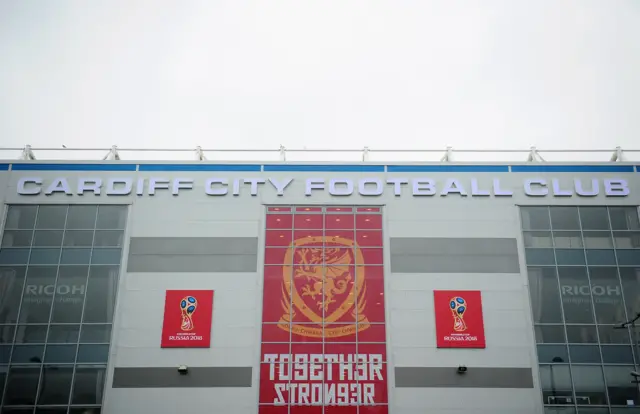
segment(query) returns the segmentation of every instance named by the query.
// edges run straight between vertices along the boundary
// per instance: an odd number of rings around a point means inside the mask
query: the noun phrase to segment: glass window
[[[60,248],[32,248],[29,262],[30,264],[39,265],[57,265],[60,260]]]
[[[73,372],[73,367],[60,366],[56,365],[45,365],[43,369],[38,400],[38,404],[64,405],[68,404],[70,395]]]
[[[544,409],[544,414],[576,414],[576,409],[573,407],[549,406],[545,406]],[[573,401],[573,398],[569,397],[565,397],[567,398],[571,398],[571,401]],[[547,400],[544,401],[547,402]],[[567,369],[568,371],[568,366]]]
[[[580,218],[582,225],[582,230],[609,230],[610,227],[607,209],[606,207],[580,207]]]
[[[573,231],[554,231],[553,233],[554,243],[557,248],[563,248],[572,249],[583,248],[584,246],[582,239],[581,233]]]
[[[22,205],[11,205],[8,209],[7,219],[5,226],[6,229],[32,229],[35,227],[35,223],[37,211],[37,206],[32,205],[28,206]]]
[[[123,247],[123,240],[124,232],[118,230],[114,231],[102,230],[98,230],[95,234],[95,240],[94,247]]]
[[[90,205],[73,205],[69,207],[66,227],[69,229],[91,229],[95,228],[98,207]]]
[[[94,230],[70,230],[65,232],[64,246],[69,247],[88,247],[92,246],[94,234]]]
[[[5,230],[3,235],[1,247],[30,247],[33,234],[33,230]]]
[[[588,249],[613,249],[613,243],[611,233],[610,231],[586,231],[583,233],[585,246]]]
[[[78,352],[77,363],[107,363],[108,357],[109,345],[79,345]]]
[[[62,250],[61,264],[89,264],[91,257],[91,249],[87,248],[66,248]]]
[[[562,312],[560,302],[560,297],[556,269],[552,267],[528,267],[529,285],[534,323],[562,323]]]
[[[598,338],[595,325],[566,325],[568,341],[570,343],[598,343]]]
[[[627,249],[617,249],[616,252],[617,259],[620,266],[640,266],[640,249],[635,249],[631,250]]]
[[[78,340],[80,325],[50,325],[49,332],[47,340],[48,343],[76,343]]]
[[[9,364],[11,355],[11,351],[12,347],[11,345],[1,345],[0,348],[0,364]]]
[[[111,335],[111,325],[103,324],[90,325],[84,324],[82,328],[80,339],[80,343],[109,343]]]
[[[522,225],[524,229],[529,230],[546,230],[550,229],[550,223],[549,212],[547,207],[521,207],[522,221]]]
[[[569,359],[568,356],[567,345],[538,345],[537,348],[538,358],[539,362],[544,363],[568,363]]]
[[[91,259],[91,264],[102,265],[119,264],[121,259],[121,249],[103,248],[94,248]]]
[[[587,264],[591,266],[616,266],[616,258],[613,250],[593,250],[586,250]]]
[[[640,397],[638,393],[638,385],[632,383],[633,378],[630,374],[634,369],[634,365],[628,366],[605,366],[604,369],[605,376],[609,398],[611,405],[628,405],[628,401],[633,401],[635,405],[640,404]]]
[[[106,371],[104,367],[84,366],[77,366],[74,382],[72,398],[72,404],[101,404],[103,396],[104,385],[106,378]]]
[[[551,207],[550,210],[551,214],[551,218],[552,228],[555,230],[579,230],[580,228],[578,209],[575,207]]]
[[[0,265],[18,265],[27,264],[29,257],[30,249],[14,248],[7,248],[3,249],[0,249]]]
[[[640,248],[640,232],[636,231],[614,231],[613,234],[615,246],[618,249],[636,249]]]
[[[69,413],[70,414],[100,414],[102,410],[98,407],[71,407]],[[626,413],[629,414],[636,414],[634,413]]]
[[[561,287],[561,292],[565,318],[567,323],[594,323],[593,310],[589,283],[587,275],[586,267],[559,267],[558,271]]]
[[[89,266],[60,266],[59,273],[53,307],[52,322],[59,323],[79,323],[81,319],[87,280],[89,270]]]
[[[581,249],[558,249],[555,251],[557,264],[560,266],[565,265],[569,266],[576,265],[585,265],[585,252]]]
[[[611,220],[611,225],[614,230],[640,230],[640,220],[639,220],[637,207],[609,207],[609,213]]]
[[[41,325],[19,325],[17,331],[15,339],[15,343],[44,343],[46,339],[47,331],[47,327],[46,323]]]
[[[627,308],[627,315],[632,316],[636,314],[640,308],[640,268],[620,267],[619,270],[622,284],[624,300]]]
[[[116,266],[90,266],[89,278],[84,315],[84,322],[91,323],[108,323],[112,322],[113,313],[117,289],[117,284],[119,268]]]
[[[17,320],[20,302],[22,296],[25,279],[26,267],[16,266],[0,266],[0,289],[3,293],[0,302],[0,323],[4,324],[9,323],[15,323]]]
[[[610,345],[602,344],[601,347],[603,360],[605,364],[633,364],[633,351],[630,345]]]
[[[62,245],[62,240],[64,231],[60,230],[37,230],[34,234],[33,246],[40,247],[58,247]]]
[[[36,407],[36,409],[35,414],[67,414],[67,407],[47,407],[39,406],[41,407]]]
[[[535,334],[537,343],[566,343],[565,332],[563,325],[535,325]]]
[[[44,350],[44,345],[15,345],[13,349],[11,360],[12,364],[21,364],[38,363],[42,363],[42,361]]]
[[[38,212],[36,226],[37,229],[63,229],[65,225],[66,218],[67,206],[42,205],[38,207]]]
[[[542,249],[526,248],[525,252],[527,264],[532,265],[548,265],[552,266],[555,265],[555,260],[554,253],[553,249]]]
[[[5,392],[4,405],[34,405],[40,376],[40,366],[25,367],[17,366],[12,366],[9,370],[8,378]]]
[[[13,343],[15,331],[15,325],[0,325],[0,344],[2,344]]]
[[[600,350],[597,345],[569,345],[569,351],[571,363],[601,363],[601,359]]]
[[[524,232],[524,241],[525,247],[542,248],[552,248],[553,246],[551,235],[551,232]]]
[[[602,366],[575,365],[571,365],[571,371],[575,389],[576,404],[580,405],[607,405],[607,401],[602,370]]]
[[[103,205],[99,206],[98,213],[96,228],[101,229],[124,229],[126,220],[127,206],[107,206]]]
[[[46,349],[45,356],[45,363],[61,363],[72,364],[76,361],[77,345],[59,345],[48,345]]]
[[[591,290],[594,302],[597,322],[600,324],[612,324],[624,322],[626,319],[622,290],[616,267],[589,267],[589,272],[591,284]]]
[[[19,319],[21,323],[48,323],[51,310],[52,298],[55,291],[55,282],[57,271],[56,266],[29,266],[27,273],[26,284],[23,295],[23,299]]]
[[[540,372],[541,386],[543,394],[543,402],[546,404],[572,404],[573,399],[571,375],[570,370],[568,365],[540,365],[539,370]]]
[[[598,328],[599,337],[601,343],[612,344],[630,344],[630,333],[628,328],[620,329],[616,328],[616,325],[599,325]]]

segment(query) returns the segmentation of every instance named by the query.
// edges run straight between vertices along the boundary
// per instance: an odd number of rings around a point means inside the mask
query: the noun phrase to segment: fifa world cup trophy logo
[[[450,300],[450,308],[452,312],[454,321],[454,325],[453,329],[457,332],[463,332],[467,330],[467,327],[464,321],[464,315],[466,311],[467,307],[466,302],[462,297],[455,297]]]
[[[181,300],[180,304],[180,308],[182,313],[181,331],[190,331],[194,329],[194,325],[193,323],[192,316],[195,311],[197,307],[197,301],[194,297],[190,296],[186,296]]]

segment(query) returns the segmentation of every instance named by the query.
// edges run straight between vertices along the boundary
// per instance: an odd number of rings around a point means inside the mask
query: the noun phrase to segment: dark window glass
[[[619,271],[622,283],[624,300],[627,308],[627,315],[632,316],[636,314],[640,309],[640,268],[619,267]]]
[[[617,249],[616,252],[618,263],[621,266],[640,266],[640,249],[635,249],[631,250],[627,249]]]
[[[112,231],[106,230],[98,230],[95,234],[95,240],[94,247],[123,247],[123,238],[124,232],[119,230]]]
[[[55,298],[53,307],[52,322],[61,323],[73,323],[80,322],[81,319],[87,280],[89,270],[88,266],[60,266]]]
[[[26,285],[24,291],[22,304],[19,319],[21,323],[48,323],[50,315],[52,300],[55,290],[55,282],[57,271],[56,266],[30,266],[27,272]]]
[[[550,207],[551,218],[552,228],[555,230],[579,230],[580,228],[578,210],[576,207]]]
[[[538,345],[537,348],[538,355],[538,359],[540,363],[568,363],[568,353],[566,345]]]
[[[598,339],[595,325],[566,325],[568,340],[569,343],[598,343]]]
[[[527,230],[546,230],[550,229],[550,225],[549,212],[547,207],[521,207],[522,224],[523,228]]]
[[[4,392],[4,386],[6,382],[7,373],[8,367],[4,366],[0,366],[0,390],[3,390]],[[0,406],[2,403],[2,397],[0,394]]]
[[[630,372],[634,371],[634,365],[628,366],[605,366],[604,369],[605,376],[610,403],[613,405],[627,405],[628,400],[635,401],[637,405],[640,401],[640,397],[637,384],[633,384],[631,380]]]
[[[622,329],[616,329],[616,325],[601,325],[597,327],[601,344],[602,343],[619,344],[630,344],[630,334],[628,328]]]
[[[63,363],[72,364],[75,362],[76,358],[77,345],[48,345],[46,349],[45,356],[45,363]]]
[[[66,228],[71,229],[93,229],[95,226],[98,207],[97,206],[85,205],[71,205],[69,209]]]
[[[560,280],[562,301],[564,310],[565,319],[567,323],[593,323],[593,311],[590,290],[586,268],[584,267],[559,267],[558,272]]]
[[[77,363],[107,363],[108,357],[109,345],[80,345],[78,349],[78,354]]]
[[[89,367],[77,366],[74,382],[72,398],[72,404],[101,404],[102,402],[104,386],[106,378],[106,369],[102,367],[87,366]]]
[[[24,407],[20,408],[14,407],[3,407],[1,411],[0,412],[2,414],[32,414],[33,412],[34,407],[28,407],[24,408]]]
[[[636,231],[615,231],[613,234],[615,246],[618,249],[636,249],[640,248],[640,232]]]
[[[0,344],[2,344],[13,343],[16,326],[14,325],[0,325]]]
[[[93,244],[94,230],[69,230],[65,232],[64,245],[66,247],[89,247]]]
[[[32,248],[29,260],[29,264],[40,265],[57,265],[60,260],[60,248]]]
[[[562,312],[560,302],[560,297],[558,287],[558,281],[555,268],[551,267],[528,267],[529,285],[533,313],[534,323],[562,323]]]
[[[12,366],[9,371],[4,401],[4,405],[34,405],[37,391],[41,366],[28,367]]]
[[[100,414],[102,410],[98,407],[73,407],[71,408],[70,409],[69,414]],[[630,414],[636,414],[634,413],[627,413]]]
[[[565,343],[566,341],[565,335],[564,326],[560,325],[535,325],[535,331],[536,339],[537,343]]]
[[[554,243],[556,248],[576,249],[584,247],[582,236],[580,232],[570,231],[554,231],[553,233]]]
[[[127,206],[107,206],[103,205],[99,206],[98,213],[97,223],[96,227],[99,229],[124,229],[126,220]]]
[[[17,320],[19,308],[24,286],[26,267],[0,266],[0,289],[3,293],[0,302],[0,323],[15,323]]]
[[[579,405],[607,405],[607,401],[602,370],[602,366],[575,365],[571,365],[572,376],[575,388],[576,402]]]
[[[600,348],[596,345],[569,345],[569,352],[572,363],[601,363]]]
[[[119,264],[121,259],[121,249],[102,248],[93,249],[91,260],[91,264],[98,265],[102,265]]]
[[[67,414],[67,407],[36,407],[36,409],[35,414]]]
[[[13,351],[11,360],[13,364],[19,364],[42,363],[42,361],[44,350],[44,345],[14,345]]]
[[[67,206],[55,206],[51,205],[45,206],[39,206],[37,220],[36,224],[36,228],[41,229],[63,229],[65,225],[66,218]]]
[[[616,258],[613,250],[586,250],[587,263],[591,266],[616,266]]]
[[[568,365],[540,365],[539,369],[540,373],[541,384],[543,395],[543,402],[546,404],[572,404],[573,399],[572,388],[572,384],[570,372]]]
[[[33,246],[38,247],[57,247],[62,246],[63,230],[37,230],[34,234]]]
[[[76,343],[78,339],[80,325],[50,325],[49,332],[47,340],[48,343]]]
[[[33,235],[33,230],[5,230],[2,240],[1,247],[30,247]]]
[[[82,326],[80,341],[82,343],[109,343],[111,335],[111,325],[104,324],[94,325],[88,325],[86,324]]]
[[[90,271],[84,315],[84,322],[91,323],[110,323],[112,320],[116,294],[119,268],[116,266],[91,266]]]
[[[7,219],[5,226],[6,229],[33,229],[35,225],[37,206],[29,206],[11,205],[8,209]]]
[[[91,253],[91,249],[87,248],[66,248],[62,250],[61,264],[78,264],[76,265],[88,264],[90,263]]]
[[[585,247],[588,249],[613,249],[613,243],[611,233],[610,231],[585,231],[583,234]]]
[[[542,248],[552,248],[553,246],[551,235],[551,232],[524,232],[524,241],[525,247]]]
[[[27,264],[29,258],[30,250],[21,248],[5,248],[0,250],[0,265],[20,265]]]
[[[610,228],[607,209],[606,207],[580,207],[580,218],[582,225],[582,230],[609,230]]]
[[[638,216],[638,212],[636,207],[610,207],[609,210],[611,221],[612,228],[615,230],[640,230],[640,221]]]
[[[585,255],[583,249],[557,249],[555,253],[558,266],[567,265],[585,265]]]
[[[0,364],[7,364],[10,362],[12,345],[0,345]]]
[[[555,260],[554,253],[552,249],[540,249],[527,248],[525,251],[527,264],[532,265],[555,265]]]
[[[73,367],[69,367],[52,365],[45,365],[43,369],[40,388],[38,403],[39,404],[63,405],[68,404],[71,388],[73,373]]]
[[[47,324],[42,324],[40,325],[19,325],[17,331],[15,339],[15,343],[44,343],[46,339],[47,329]]]
[[[631,346],[625,345],[601,345],[602,355],[604,363],[615,364],[633,364],[633,355]]]
[[[600,324],[613,324],[625,321],[626,317],[621,286],[616,267],[589,267],[589,272],[591,284],[591,290],[594,302],[597,322]]]

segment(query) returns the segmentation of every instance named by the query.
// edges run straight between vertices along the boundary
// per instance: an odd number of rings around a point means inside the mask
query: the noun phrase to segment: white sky
[[[76,0],[0,0],[0,146],[83,147],[209,148],[345,148],[528,148],[640,148],[640,2],[636,0],[413,0],[290,0],[286,1],[198,0]],[[277,159],[277,155],[235,154],[234,158]],[[323,159],[358,159],[358,153],[340,157],[324,153]],[[193,158],[193,154],[158,154],[165,158]],[[223,158],[229,155],[211,154],[209,158]],[[426,159],[437,159],[443,154],[432,154]],[[289,159],[303,159],[292,153]]]

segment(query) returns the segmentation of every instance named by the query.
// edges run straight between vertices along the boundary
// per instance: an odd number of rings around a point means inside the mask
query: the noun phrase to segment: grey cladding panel
[[[391,262],[391,271],[395,273],[520,273],[516,239],[512,238],[391,238],[390,242]]]
[[[240,237],[192,238],[161,237],[155,238],[135,238],[131,238],[127,268],[127,272],[257,272],[257,238],[250,237],[244,238]]]
[[[189,367],[187,375],[180,375],[175,367],[156,367],[142,368],[134,367],[120,368],[116,367],[114,371],[113,388],[194,388],[217,387],[251,387],[252,375],[252,367]]]
[[[533,388],[532,370],[528,368],[477,368],[469,367],[466,373],[458,374],[457,367],[395,367],[395,374],[396,387],[413,388],[435,387],[448,388]]]

